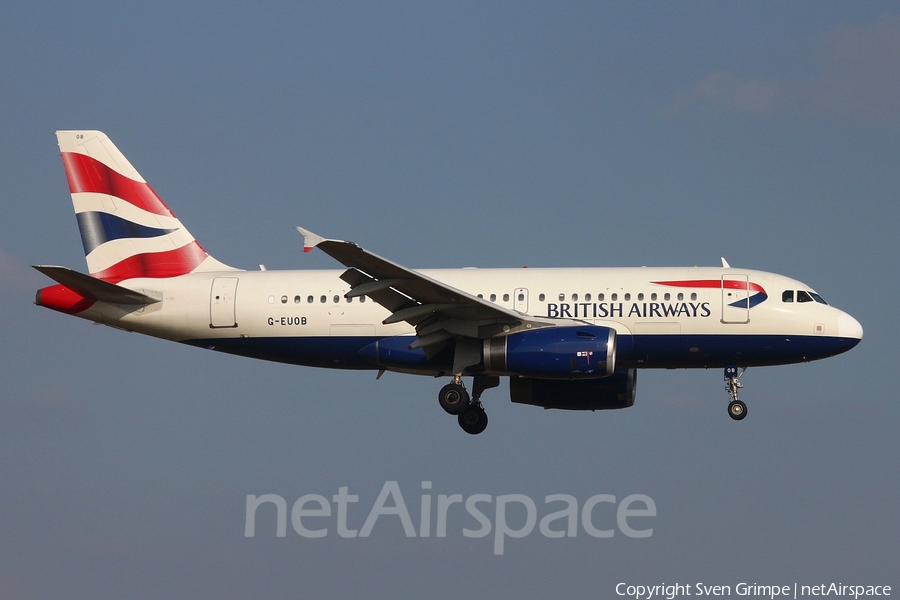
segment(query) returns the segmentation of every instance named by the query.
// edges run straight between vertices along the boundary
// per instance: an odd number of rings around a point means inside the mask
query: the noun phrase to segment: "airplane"
[[[317,247],[346,267],[338,270],[240,270],[217,261],[197,241],[104,133],[90,130],[57,131],[58,142],[84,248],[89,275],[60,266],[37,265],[33,267],[58,283],[37,291],[35,304],[108,326],[225,353],[303,366],[376,371],[379,379],[386,371],[451,378],[438,394],[439,405],[469,434],[480,434],[488,424],[480,395],[508,377],[511,401],[551,409],[586,410],[622,409],[634,405],[638,369],[723,368],[729,414],[734,421],[746,418],[747,405],[738,398],[746,368],[805,362],[834,356],[854,348],[864,336],[861,324],[850,315],[829,305],[810,286],[778,274],[731,267],[723,257],[721,267],[410,269],[370,252],[352,242],[325,238],[299,226],[306,253]],[[473,377],[471,394],[462,378]]]

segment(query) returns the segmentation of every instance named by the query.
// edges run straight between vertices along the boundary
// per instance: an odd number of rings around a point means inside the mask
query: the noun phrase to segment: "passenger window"
[[[360,296],[359,299],[360,303],[364,303],[366,300],[366,296]]]
[[[592,297],[590,293],[586,293],[585,296],[584,300],[590,302]]]
[[[630,301],[631,299],[631,295],[630,293],[626,293],[624,297],[625,301]]]
[[[320,302],[324,304],[325,303],[327,302],[327,297],[324,295],[323,294],[320,298]]]
[[[678,293],[677,296],[677,300],[679,301],[683,301],[684,299],[684,294],[682,293]]]
[[[493,292],[490,296],[490,300],[491,302],[495,302],[496,300],[496,294],[493,294]]]
[[[546,294],[543,293],[539,294],[539,300],[540,302],[544,302],[545,300],[545,295]]]
[[[520,293],[519,293],[517,297],[517,301],[519,302],[523,302],[525,298],[524,294]]]
[[[644,299],[644,295],[643,293],[639,293],[638,296],[638,301],[643,301]]]
[[[801,291],[797,291],[797,302],[802,303],[808,302],[812,302],[813,300],[809,293],[805,291],[799,290]]]
[[[483,299],[483,294],[480,293],[476,296],[480,299]]]
[[[664,300],[666,301],[670,301],[671,297],[670,293],[665,293],[664,296]]]
[[[301,297],[300,295],[296,295],[294,298],[294,303],[297,304],[301,303]]]
[[[572,294],[572,300],[573,302],[577,302],[578,300],[578,294],[576,293],[574,294]]]
[[[617,301],[618,297],[617,293],[613,293],[611,296],[611,300],[613,301]]]
[[[651,301],[656,301],[657,299],[657,295],[656,293],[652,293],[651,296]]]
[[[565,294],[561,293],[559,295],[559,301],[565,301]]]
[[[286,304],[288,301],[288,297],[285,295],[284,294],[281,298],[281,302],[282,304]]]
[[[605,296],[603,293],[599,293],[601,294],[598,294],[598,300],[599,302],[603,302],[605,298]]]
[[[782,301],[786,303],[793,303],[794,299],[794,291],[792,290],[787,290],[783,292],[782,297]]]
[[[310,294],[307,298],[307,302],[309,303],[313,303],[314,301],[314,297],[311,295]]]
[[[697,300],[697,295],[694,291],[694,293],[691,293],[691,300],[693,301]]]
[[[504,302],[508,302],[510,297],[509,294],[504,294],[503,296],[503,300]]]
[[[338,304],[340,300],[340,298],[338,295],[334,295],[333,298],[333,302],[334,304]]]

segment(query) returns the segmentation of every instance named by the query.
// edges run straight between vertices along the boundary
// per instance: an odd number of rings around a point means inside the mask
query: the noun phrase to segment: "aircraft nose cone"
[[[838,321],[838,333],[840,337],[844,337],[853,338],[861,340],[863,336],[863,329],[860,323],[850,315],[842,312]]]

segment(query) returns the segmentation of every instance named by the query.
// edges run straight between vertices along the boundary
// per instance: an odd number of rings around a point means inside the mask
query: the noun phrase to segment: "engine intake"
[[[615,329],[599,326],[555,327],[522,332],[484,340],[483,354],[485,372],[496,374],[555,379],[569,379],[585,377],[596,378],[612,375],[615,371],[617,337]]]

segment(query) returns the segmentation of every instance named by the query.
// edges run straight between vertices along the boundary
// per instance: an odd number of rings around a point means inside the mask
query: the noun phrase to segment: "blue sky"
[[[616,583],[851,583],[897,585],[898,416],[894,381],[898,319],[895,311],[900,139],[900,14],[891,3],[453,3],[275,3],[251,8],[237,3],[38,3],[0,8],[0,194],[7,217],[0,222],[0,318],[7,341],[0,350],[0,596],[7,598],[222,597],[574,596],[613,597]],[[53,132],[92,127],[106,132],[212,255],[243,268],[336,268],[322,252],[305,255],[294,225],[350,240],[410,267],[716,265],[724,255],[732,265],[778,272],[802,280],[863,323],[867,336],[853,352],[823,362],[747,371],[748,419],[732,423],[719,370],[641,372],[636,405],[624,411],[577,414],[510,404],[505,384],[483,396],[492,423],[483,436],[467,437],[437,406],[438,379],[303,369],[244,360],[115,331],[36,308],[32,294],[48,282],[28,265],[59,264],[84,270],[82,251]],[[423,481],[432,481],[432,494],[525,494],[542,504],[547,495],[649,495],[658,507],[650,539],[545,538],[536,531],[494,556],[492,538],[464,538],[465,512],[457,513],[446,538],[406,538],[398,519],[384,516],[367,539],[274,537],[274,517],[261,514],[256,538],[244,538],[246,495],[279,494],[290,503],[305,494],[335,495],[342,486],[361,499],[350,521],[359,528],[386,481],[397,481],[416,524]]]

